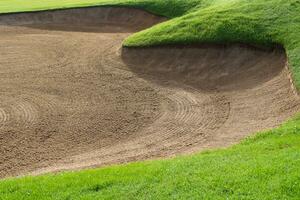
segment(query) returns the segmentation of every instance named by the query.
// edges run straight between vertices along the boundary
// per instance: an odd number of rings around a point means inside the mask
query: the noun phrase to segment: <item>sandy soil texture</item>
[[[263,50],[239,45],[223,46],[163,47],[132,49],[121,49],[122,40],[132,33],[160,22],[164,19],[139,10],[124,8],[92,8],[4,15],[0,15],[0,177],[33,174],[106,165],[141,160],[193,153],[204,149],[228,146],[237,142],[254,132],[275,127],[294,114],[299,110],[299,101],[290,81],[285,53],[282,49]]]

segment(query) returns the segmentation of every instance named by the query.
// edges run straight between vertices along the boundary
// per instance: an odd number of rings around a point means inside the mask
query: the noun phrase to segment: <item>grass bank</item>
[[[247,139],[240,144],[224,150],[216,150],[195,155],[166,160],[142,162],[121,166],[117,166],[99,169],[40,176],[4,180],[0,181],[0,200],[30,199],[35,200],[62,199],[67,200],[88,199],[92,200],[97,199],[171,199],[261,199],[277,200],[282,199],[299,199],[300,193],[300,116],[294,120],[287,123],[278,129],[262,133],[252,138]]]
[[[41,1],[37,0],[0,0],[0,13],[31,11],[78,7],[95,6],[124,6],[144,9],[156,14],[165,16],[171,18],[167,22],[157,25],[151,28],[135,34],[124,41],[124,46],[133,47],[174,44],[217,43],[238,43],[255,44],[267,46],[279,45],[285,48],[289,58],[289,63],[293,72],[293,76],[297,88],[300,89],[300,4],[300,0],[87,0],[45,0]]]
[[[247,139],[240,144],[224,150],[218,150],[175,159],[137,163],[100,169],[54,175],[48,175],[4,180],[0,181],[0,199],[135,199],[296,199],[300,198],[300,116],[277,129],[262,133],[253,138]],[[40,10],[101,5],[127,6],[145,9],[156,14],[162,15],[170,18],[167,22],[160,24],[131,36],[124,41],[124,46],[132,47],[171,44],[218,43],[242,43],[262,45],[266,46],[281,45],[286,49],[296,86],[300,88],[300,0],[137,0],[5,0],[0,0],[0,13]]]

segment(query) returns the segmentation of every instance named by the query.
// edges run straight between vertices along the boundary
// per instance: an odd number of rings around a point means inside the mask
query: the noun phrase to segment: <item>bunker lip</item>
[[[105,23],[114,24],[123,24],[129,26],[135,26],[135,28],[143,29],[151,26],[158,23],[166,20],[167,18],[159,16],[154,15],[148,12],[139,9],[123,7],[109,7],[106,6],[102,7],[75,8],[64,9],[60,9],[47,11],[40,11],[26,12],[14,14],[0,14],[0,25],[36,25],[59,24],[63,24],[70,23],[70,25],[83,25],[87,24],[94,25],[107,24]]]
[[[229,146],[258,131],[276,127],[299,110],[299,100],[289,78],[286,55],[282,48],[260,49],[243,45],[221,45],[177,46],[142,48],[122,48],[121,43],[130,33],[149,27],[166,19],[135,9],[98,7],[94,8],[74,9],[3,15],[0,16],[0,148],[0,177],[6,177],[30,174],[34,175],[51,172],[86,168],[194,153],[202,150]]]

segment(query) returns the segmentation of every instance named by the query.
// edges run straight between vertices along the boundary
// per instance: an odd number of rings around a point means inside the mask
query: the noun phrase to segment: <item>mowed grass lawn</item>
[[[137,199],[209,199],[213,200],[224,199],[274,200],[285,199],[299,199],[300,195],[300,141],[299,137],[300,125],[300,117],[278,129],[260,134],[254,138],[245,140],[240,144],[225,150],[218,150],[185,157],[179,157],[174,159],[157,161],[150,161],[106,168],[76,172],[70,172],[53,175],[48,175],[4,180],[0,182],[0,200],[9,199],[13,200],[26,199],[38,200],[47,199],[71,200],[84,199],[122,199],[126,200]]]
[[[296,117],[277,129],[258,134],[253,138],[249,138],[239,144],[227,149],[206,152],[191,156],[179,157],[174,159],[142,162],[99,169],[40,176],[8,179],[0,181],[0,200],[9,199],[122,199],[257,199],[300,199],[300,117]],[[268,46],[282,45],[286,50],[296,87],[300,89],[300,0],[0,0],[0,13],[98,5],[128,6],[140,8],[170,18],[167,22],[160,24],[131,36],[124,41],[124,46],[133,47],[172,44],[220,43],[243,43]]]

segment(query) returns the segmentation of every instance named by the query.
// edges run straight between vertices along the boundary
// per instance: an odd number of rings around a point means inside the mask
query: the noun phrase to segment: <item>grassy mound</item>
[[[44,10],[63,8],[93,6],[101,5],[120,6],[126,6],[144,9],[156,14],[165,16],[171,19],[167,22],[158,25],[146,30],[133,35],[124,42],[124,46],[132,47],[135,46],[147,46],[171,44],[219,43],[243,43],[261,45],[267,46],[280,45],[286,49],[289,59],[289,63],[292,70],[296,86],[299,90],[300,84],[300,0],[196,0],[97,0],[45,0],[41,1],[35,0],[31,0],[24,2],[24,0],[2,0],[0,3],[0,13],[27,11]]]
[[[300,193],[300,116],[277,129],[263,133],[229,149],[213,151],[187,157],[182,157],[170,160],[136,163],[128,165],[79,172],[4,180],[0,181],[0,199],[128,199],[261,199],[299,199]],[[171,18],[166,22],[130,36],[124,43],[124,46],[132,47],[171,44],[220,43],[243,43],[268,46],[281,45],[286,49],[296,86],[300,88],[300,0],[42,0],[1,0],[0,5],[0,13],[51,9],[100,5],[127,6],[140,8]]]

